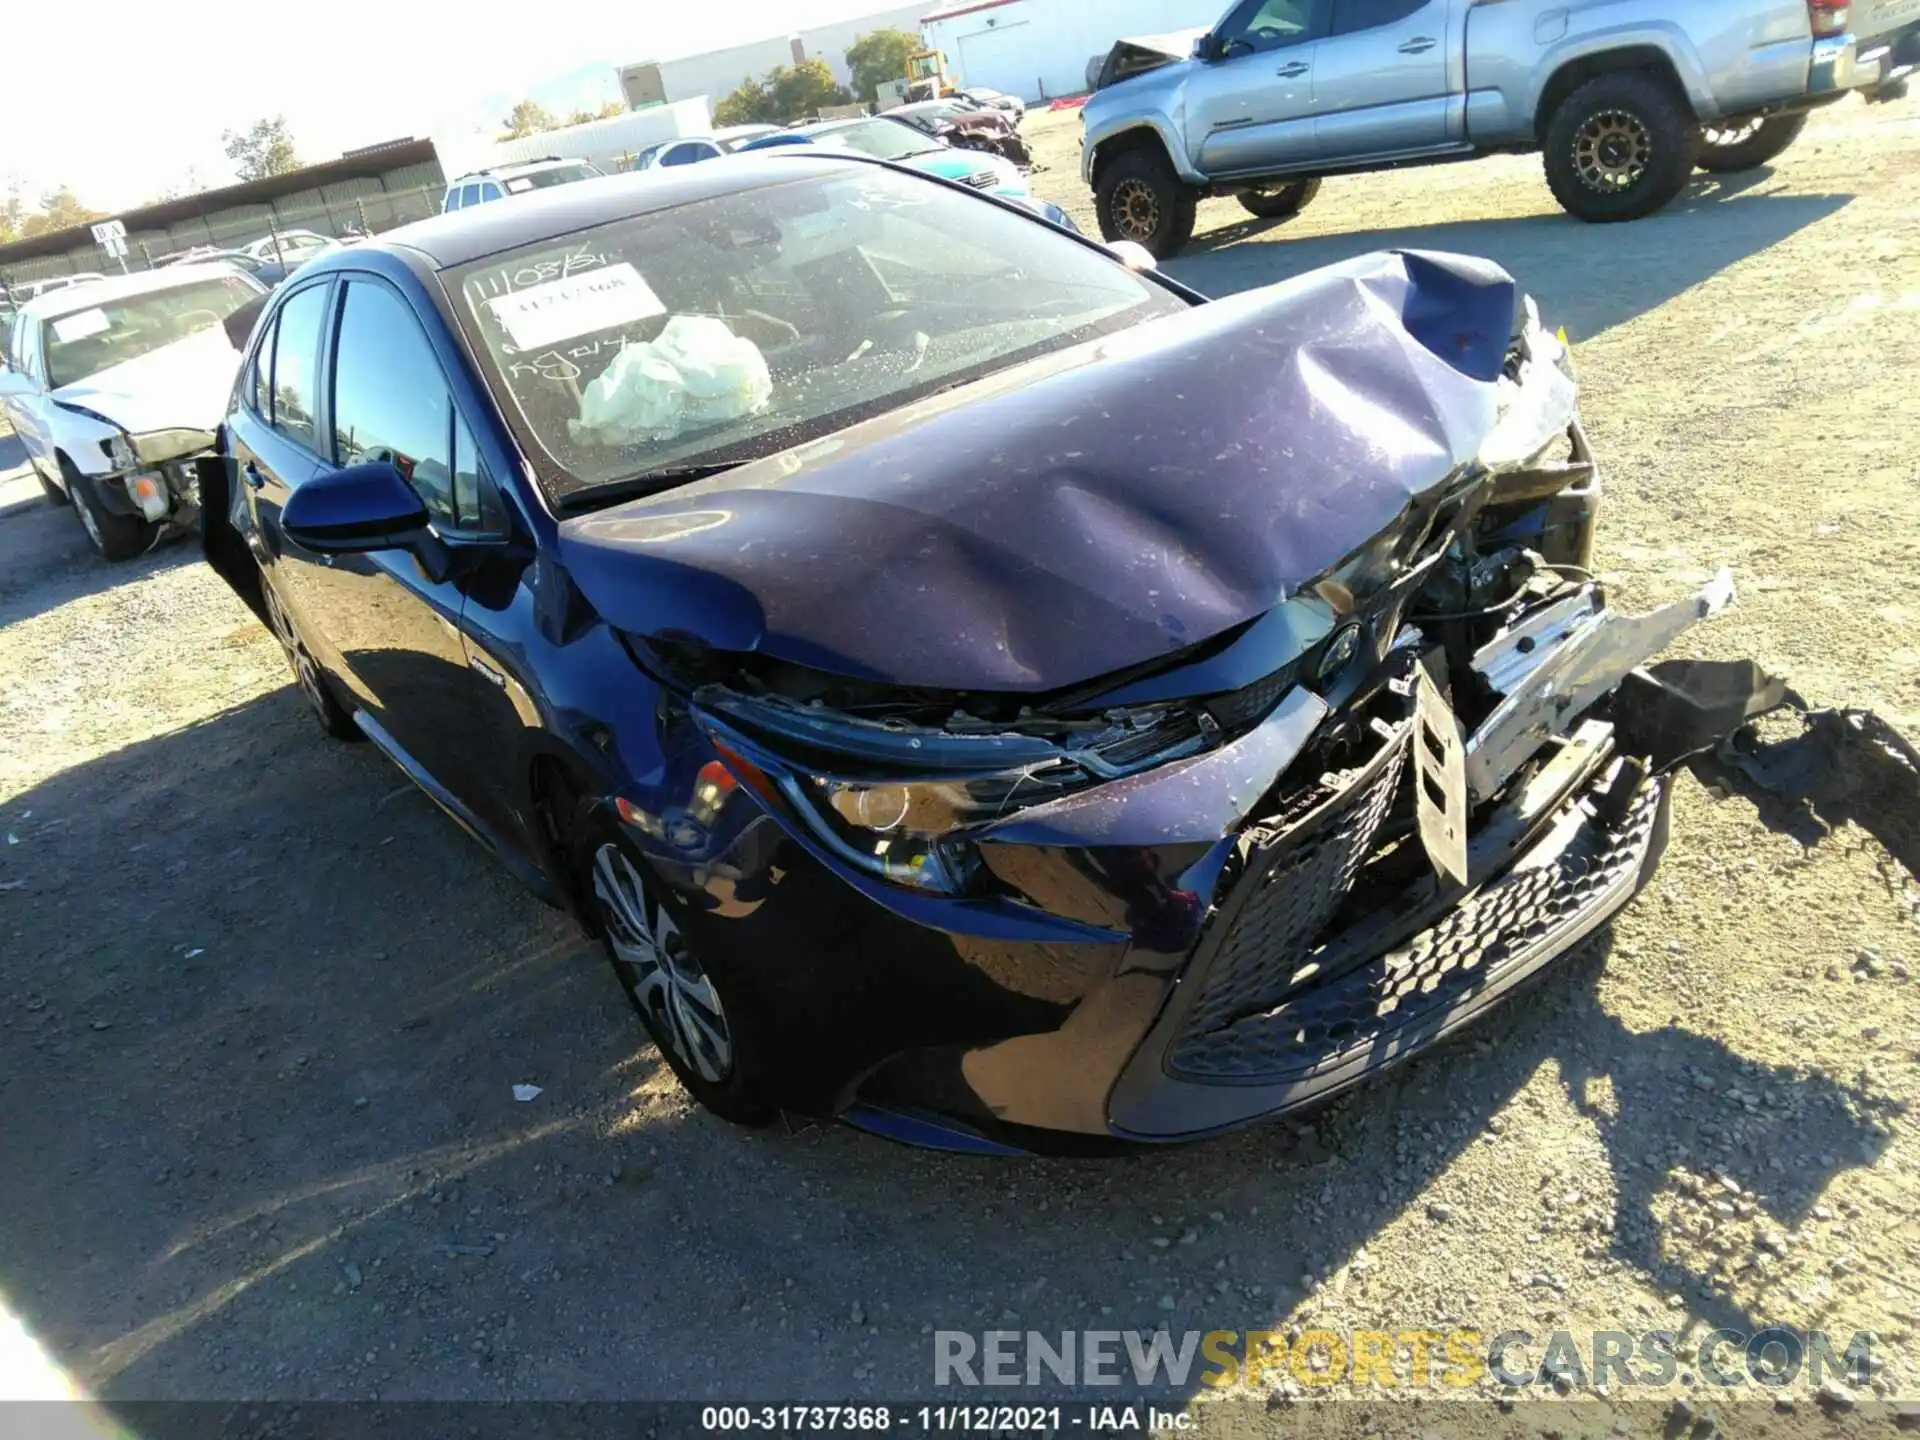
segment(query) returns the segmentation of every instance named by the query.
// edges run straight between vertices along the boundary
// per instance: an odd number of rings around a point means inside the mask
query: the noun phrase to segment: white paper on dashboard
[[[666,313],[666,307],[631,263],[621,263],[557,279],[490,300],[488,304],[517,351],[538,350],[561,341],[619,327]]]
[[[56,340],[63,344],[92,337],[103,333],[110,329],[110,323],[103,309],[95,308],[56,318],[52,326]]]

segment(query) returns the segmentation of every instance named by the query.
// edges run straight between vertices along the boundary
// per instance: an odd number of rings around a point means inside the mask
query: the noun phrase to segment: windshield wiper
[[[557,503],[562,511],[592,509],[621,500],[637,498],[715,476],[738,468],[757,456],[745,459],[664,467],[586,487],[559,497]]]

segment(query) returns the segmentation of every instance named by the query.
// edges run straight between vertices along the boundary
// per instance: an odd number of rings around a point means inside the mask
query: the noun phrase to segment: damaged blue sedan
[[[1614,612],[1589,568],[1600,481],[1578,420],[1568,352],[1496,266],[1452,255],[1375,254],[1217,303],[1008,204],[856,157],[739,160],[600,180],[426,221],[309,265],[264,303],[202,492],[207,557],[279,637],[303,698],[330,735],[371,741],[525,883],[595,932],[657,1050],[694,1097],[732,1121],[826,1114],[914,1142],[996,1153],[1194,1138],[1321,1102],[1470,1023],[1593,931],[1644,883],[1665,844],[1671,770],[1780,699],[1780,687],[1746,665],[1649,664],[1683,630],[1731,601],[1726,578],[1647,616]]]

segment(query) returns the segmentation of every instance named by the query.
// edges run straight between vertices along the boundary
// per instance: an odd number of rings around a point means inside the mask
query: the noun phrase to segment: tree
[[[104,212],[94,210],[82,204],[68,186],[62,186],[42,197],[40,213],[28,215],[19,223],[19,235],[23,238],[74,228],[104,217]]]
[[[771,97],[764,83],[748,78],[743,79],[741,85],[720,100],[713,110],[716,125],[725,126],[776,122]]]
[[[773,108],[781,122],[786,123],[814,115],[824,107],[852,103],[852,94],[839,83],[825,61],[816,57],[803,60],[791,66],[780,66],[768,73],[765,83]]]
[[[830,67],[822,59],[810,58],[789,66],[777,66],[759,81],[748,78],[715,106],[714,117],[716,125],[785,124],[816,114],[822,107],[852,103],[852,94],[837,81]]]
[[[224,131],[222,138],[225,153],[232,162],[241,181],[251,181],[289,173],[301,168],[289,127],[283,115],[258,120],[244,132]]]
[[[7,243],[19,236],[26,218],[25,204],[21,191],[21,183],[17,176],[9,181],[4,199],[0,199],[0,243]]]
[[[880,84],[906,78],[909,57],[923,49],[918,34],[897,29],[885,29],[859,36],[844,54],[852,79],[852,89],[861,102],[872,104],[878,103]]]
[[[615,117],[629,113],[629,107],[622,101],[608,101],[596,113],[583,109],[572,112],[564,123],[569,126],[580,125]]]
[[[511,113],[504,122],[505,130],[499,138],[505,140],[526,138],[532,135],[557,129],[560,122],[546,108],[531,100],[523,100],[516,104]]]

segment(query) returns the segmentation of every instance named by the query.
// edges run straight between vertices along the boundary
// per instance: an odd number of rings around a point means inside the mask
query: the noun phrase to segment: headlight
[[[116,471],[128,471],[137,468],[139,460],[128,439],[124,434],[116,434],[108,440],[101,443],[110,462]]]
[[[187,454],[212,448],[216,440],[214,433],[197,429],[176,428],[149,432],[131,437],[131,449],[141,463],[155,465]]]
[[[1081,778],[1072,765],[1057,765],[1000,774],[935,780],[855,782],[819,777],[787,777],[780,787],[796,812],[841,859],[891,883],[950,894],[963,890],[977,862],[961,831],[1065,791],[1067,777]]]

